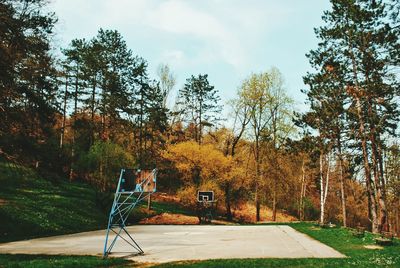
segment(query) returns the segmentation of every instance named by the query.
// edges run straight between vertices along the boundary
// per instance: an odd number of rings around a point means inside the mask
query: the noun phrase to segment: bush
[[[318,209],[314,207],[314,205],[310,199],[306,197],[304,200],[304,212],[305,220],[314,220],[318,219],[320,213]]]
[[[104,192],[109,189],[114,189],[121,168],[131,168],[135,167],[135,161],[132,155],[128,153],[119,145],[109,142],[98,141],[91,146],[90,150],[86,153],[82,154],[75,168],[78,173],[82,174],[84,178],[96,186]]]

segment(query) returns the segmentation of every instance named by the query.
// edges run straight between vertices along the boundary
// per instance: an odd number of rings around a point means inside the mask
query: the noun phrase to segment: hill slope
[[[112,196],[97,193],[87,184],[67,181],[62,179],[44,178],[31,169],[0,161],[0,242],[4,242],[39,237],[80,232],[105,228],[108,220],[108,213],[112,203]],[[194,216],[194,213],[176,204],[162,200],[152,201],[152,209],[148,212],[146,202],[142,202],[129,217],[129,223],[137,223],[144,219],[165,213],[180,214]],[[157,222],[163,224],[163,221]]]
[[[104,228],[107,222],[107,214],[96,205],[96,194],[94,190],[90,188],[85,184],[77,183],[72,183],[62,180],[46,180],[30,169],[14,165],[4,162],[0,162],[0,242],[44,236],[77,232]]]

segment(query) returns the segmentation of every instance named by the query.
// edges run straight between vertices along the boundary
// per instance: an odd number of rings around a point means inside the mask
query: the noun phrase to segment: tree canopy
[[[59,48],[53,40],[57,16],[47,10],[45,0],[2,0],[0,4],[0,159],[34,168],[45,176],[56,176],[85,182],[102,194],[114,191],[116,181],[114,177],[120,168],[159,169],[158,189],[180,198],[184,205],[196,208],[196,191],[213,189],[218,199],[217,210],[229,220],[246,221],[277,220],[277,212],[282,211],[303,220],[318,220],[322,225],[329,222],[350,226],[365,226],[375,233],[387,231],[400,233],[399,171],[400,163],[398,133],[399,116],[400,10],[399,1],[331,0],[331,8],[322,14],[323,24],[314,30],[319,44],[306,55],[312,69],[303,76],[307,108],[296,112],[295,102],[288,92],[283,73],[274,67],[238,78],[237,92],[227,105],[222,102],[220,88],[214,87],[215,77],[213,73],[189,74],[184,84],[180,85],[173,66],[167,62],[159,64],[157,72],[152,74],[147,61],[130,48],[124,37],[118,30],[100,28],[95,36],[71,40],[67,47]],[[254,212],[251,220],[240,217],[240,211],[249,208]],[[170,96],[178,97],[174,103]],[[264,214],[265,209],[273,213]]]

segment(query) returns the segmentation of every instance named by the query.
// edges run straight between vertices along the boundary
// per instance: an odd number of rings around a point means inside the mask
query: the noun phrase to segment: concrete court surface
[[[237,226],[203,225],[138,225],[127,227],[130,233],[145,252],[145,255],[133,255],[134,249],[119,238],[110,256],[123,256],[139,262],[153,262],[157,263],[184,260],[198,260],[228,258],[341,258],[346,257],[333,249],[285,225],[267,226]],[[104,245],[105,231],[96,231],[13,242],[0,244],[0,253],[84,255],[102,255]]]

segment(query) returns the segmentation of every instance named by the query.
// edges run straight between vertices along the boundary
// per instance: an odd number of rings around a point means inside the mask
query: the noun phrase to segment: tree
[[[76,39],[72,40],[71,45],[64,51],[67,67],[70,73],[69,76],[75,78],[75,86],[81,89],[75,91],[75,107],[79,106],[78,100],[83,104],[82,109],[90,112],[90,121],[94,124],[95,113],[101,114],[100,138],[109,138],[113,131],[113,126],[119,122],[127,116],[137,112],[132,104],[135,100],[137,89],[148,81],[146,72],[147,64],[142,58],[133,56],[131,51],[127,46],[121,34],[117,31],[99,29],[97,36],[88,41],[84,39]]]
[[[277,68],[272,68],[269,72],[271,79],[271,84],[270,88],[271,96],[271,102],[269,106],[269,112],[271,116],[271,120],[263,139],[268,141],[266,146],[263,147],[267,149],[266,156],[270,164],[268,173],[274,174],[272,177],[272,205],[273,213],[272,220],[276,221],[278,184],[284,180],[284,172],[278,159],[283,159],[285,158],[281,151],[281,147],[286,140],[294,131],[294,126],[292,122],[293,117],[292,108],[293,101],[286,93],[283,86],[283,77]]]
[[[245,140],[240,140],[240,131],[237,135],[233,130],[226,128],[222,128],[215,131],[211,131],[203,138],[203,144],[212,145],[226,157],[231,159],[229,172],[228,172],[217,181],[224,196],[224,202],[227,220],[231,221],[233,218],[232,208],[247,196],[248,187],[246,187],[250,177],[247,173],[246,164],[249,160],[249,156],[246,149],[247,145]]]
[[[124,112],[129,112],[126,107],[130,107],[131,99],[133,92],[130,82],[129,76],[132,72],[131,68],[141,64],[142,59],[135,60],[130,49],[128,49],[126,43],[123,39],[122,35],[117,31],[107,30],[100,29],[96,38],[96,42],[101,48],[101,55],[105,63],[102,70],[101,93],[100,111],[102,118],[102,138],[107,139],[109,135],[113,135],[113,131],[117,125],[115,124],[121,119]]]
[[[303,116],[303,122],[309,126],[319,131],[319,137],[323,143],[328,144],[328,150],[336,150],[337,161],[339,164],[340,174],[341,196],[343,225],[347,226],[346,220],[347,216],[346,209],[345,184],[344,176],[345,172],[343,162],[343,140],[344,136],[348,130],[346,122],[345,106],[348,105],[345,89],[343,82],[343,75],[335,62],[321,57],[322,54],[333,54],[334,52],[321,44],[319,49],[308,54],[311,63],[318,73],[308,73],[304,78],[304,83],[309,86],[309,91],[304,91],[307,95],[311,111]],[[321,220],[323,220],[323,210],[325,202],[321,202]],[[321,185],[321,196],[326,193]],[[319,147],[322,154],[324,152],[323,147]],[[323,174],[321,165],[321,176]],[[329,158],[330,151],[327,152]],[[330,160],[326,163],[330,165]],[[320,199],[323,201],[327,197]],[[321,158],[320,164],[323,163]],[[322,176],[321,183],[323,182]]]
[[[204,126],[214,126],[220,118],[218,116],[222,109],[221,105],[218,104],[221,98],[217,95],[218,91],[211,85],[209,83],[207,74],[203,75],[199,74],[198,77],[192,76],[186,80],[186,83],[183,88],[179,91],[178,95],[180,108],[183,110],[179,111],[188,119],[189,126],[193,128],[193,139],[201,144]]]
[[[226,156],[230,155],[235,163],[235,167],[238,167],[238,171],[242,168],[243,164],[236,156],[236,149],[240,141],[243,136],[248,125],[250,121],[250,107],[245,104],[243,99],[239,97],[230,101],[231,108],[232,108],[234,116],[234,121],[232,130],[228,132],[227,136],[225,140],[225,145],[223,151],[224,155]],[[237,175],[244,173],[243,172],[232,172],[232,177],[228,180],[226,180],[223,187],[225,194],[225,204],[226,208],[227,220],[232,220],[232,214],[231,207],[232,199],[234,194],[235,184],[237,185],[235,178],[241,177]]]
[[[136,102],[140,105],[139,116],[139,127],[141,127],[140,134],[141,139],[138,143],[144,146],[139,148],[139,165],[143,168],[154,168],[161,150],[164,149],[165,139],[164,134],[167,130],[168,125],[167,118],[168,109],[164,107],[163,101],[164,101],[161,88],[160,89],[159,84],[154,81],[143,85],[138,91],[139,97]]]
[[[256,164],[255,171],[255,177],[254,181],[255,193],[256,217],[256,221],[260,220],[260,191],[259,187],[261,180],[261,139],[263,134],[272,118],[270,111],[272,96],[270,91],[271,89],[272,79],[268,73],[262,73],[258,74],[254,74],[244,81],[238,93],[240,102],[248,108],[252,130],[250,134],[253,140],[253,151]]]
[[[317,50],[311,51],[309,57],[312,64],[322,70],[319,76],[310,77],[310,82],[319,84],[320,91],[324,82],[324,88],[333,91],[324,95],[324,102],[331,104],[336,102],[343,108],[343,103],[347,103],[346,113],[346,120],[350,130],[348,137],[353,141],[352,146],[358,148],[363,162],[364,173],[369,202],[369,208],[373,232],[378,232],[385,229],[387,217],[385,197],[385,183],[382,160],[382,154],[385,143],[383,139],[384,135],[391,135],[398,119],[398,109],[393,97],[396,93],[396,77],[393,73],[391,66],[395,64],[392,57],[398,46],[398,34],[390,27],[387,12],[387,5],[382,1],[352,0],[354,1],[332,0],[332,10],[324,13],[323,19],[327,25],[316,29],[316,35],[321,41]],[[329,105],[325,105],[326,109],[320,109],[324,117],[328,118]],[[331,110],[335,111],[336,117],[341,114],[339,106]],[[336,130],[336,147],[338,146],[340,135]],[[330,134],[330,130],[336,128],[332,125],[327,128],[326,134]],[[337,120],[336,129],[340,126],[341,120]],[[331,70],[334,74],[326,74],[327,70]],[[321,117],[321,113],[317,112],[314,116]],[[337,102],[337,95],[343,100]],[[332,84],[327,85],[326,79]]]
[[[56,74],[54,59],[52,55],[50,43],[55,24],[57,20],[54,14],[46,12],[42,7],[47,3],[42,0],[21,0],[13,1],[5,0],[0,3],[0,83],[0,110],[1,114],[0,127],[0,151],[15,156],[21,160],[32,163],[38,166],[40,161],[43,165],[54,170],[55,166],[45,160],[42,155],[38,155],[35,150],[52,146],[48,142],[53,135],[52,129],[58,106],[57,99]]]
[[[161,91],[161,95],[163,99],[163,108],[167,108],[167,101],[170,94],[170,93],[176,84],[176,79],[174,75],[171,71],[169,66],[166,64],[160,64],[157,71],[157,74],[159,78]]]
[[[91,146],[90,150],[86,153],[81,155],[77,165],[79,170],[85,170],[89,177],[86,179],[92,182],[100,189],[104,192],[110,189],[115,189],[116,185],[114,179],[122,167],[132,167],[135,163],[134,159],[131,154],[127,153],[121,146],[110,142],[97,141],[96,143]]]
[[[71,149],[70,156],[71,160],[69,172],[69,177],[71,181],[74,177],[74,173],[73,166],[75,161],[76,155],[75,141],[76,135],[76,124],[79,104],[82,100],[81,96],[83,92],[84,82],[84,73],[83,73],[85,62],[85,54],[88,49],[88,45],[85,39],[74,39],[71,43],[69,48],[62,51],[66,57],[64,62],[65,78],[66,76],[65,87],[64,106],[66,106],[68,87],[71,86],[74,88],[71,90],[73,98],[73,111],[71,123],[72,132]],[[65,122],[62,130],[65,134]],[[67,116],[65,114],[64,118]]]
[[[196,194],[198,190],[213,190],[218,198],[223,196],[221,189],[221,186],[227,178],[231,178],[230,174],[232,166],[231,157],[226,157],[211,144],[204,144],[200,145],[193,141],[188,141],[168,146],[166,151],[163,153],[163,157],[174,164],[182,180],[182,186],[179,192],[182,202],[186,205],[195,208],[197,203],[196,198]]]
[[[398,142],[394,142],[391,146],[388,147],[386,151],[385,164],[385,175],[387,182],[387,201],[390,206],[389,215],[389,222],[393,229],[391,231],[397,234],[400,230],[400,148]]]

